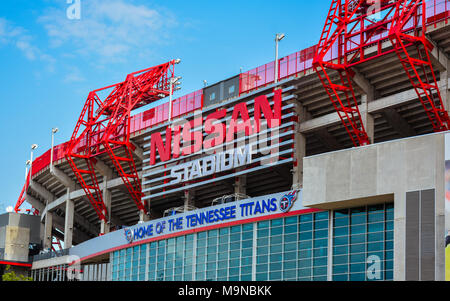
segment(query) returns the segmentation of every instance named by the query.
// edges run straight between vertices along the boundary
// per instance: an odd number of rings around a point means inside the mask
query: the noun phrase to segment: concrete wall
[[[29,245],[30,229],[12,226],[6,226],[6,232],[4,260],[15,261],[28,262]]]
[[[41,228],[40,217],[38,216],[26,215],[14,213],[7,213],[0,216],[0,259],[3,260],[28,262],[29,248],[30,243],[35,244],[40,244],[41,240],[40,236]]]
[[[331,209],[345,208],[389,201],[394,201],[395,212],[394,231],[394,280],[408,280],[405,259],[409,252],[406,248],[406,211],[407,207],[406,196],[407,192],[418,192],[433,189],[435,194],[434,218],[435,248],[434,266],[435,280],[444,280],[445,194],[444,188],[445,150],[445,134],[441,133],[399,140],[305,158],[304,163],[304,177],[303,206],[325,209]]]
[[[10,226],[14,226],[22,228],[25,228],[30,230],[30,237],[29,239],[30,243],[40,243],[41,240],[40,235],[41,222],[40,221],[40,216],[29,215],[13,213],[9,213],[9,221],[8,225]]]

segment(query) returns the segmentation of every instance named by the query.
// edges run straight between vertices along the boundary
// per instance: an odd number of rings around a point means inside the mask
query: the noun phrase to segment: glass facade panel
[[[332,253],[332,264],[329,268],[333,280],[339,281],[384,280],[393,280],[393,204],[387,204],[335,211],[332,215],[332,242],[329,241],[330,231],[329,212],[320,212],[282,218],[200,232],[116,251],[111,254],[111,276],[113,281],[143,280],[152,281],[277,281],[327,281],[329,254]],[[378,271],[372,267],[379,267]]]
[[[392,262],[393,246],[393,236],[392,231],[388,230],[393,226],[393,204],[385,204],[383,205],[369,206],[345,210],[335,211],[333,215],[333,269],[332,267],[333,280],[341,281],[393,280]]]

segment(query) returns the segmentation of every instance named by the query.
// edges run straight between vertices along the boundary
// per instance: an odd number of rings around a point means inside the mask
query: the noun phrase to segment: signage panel
[[[144,200],[166,198],[169,194],[179,193],[197,187],[209,185],[237,176],[254,173],[262,169],[273,167],[294,162],[294,140],[295,130],[298,120],[294,108],[294,104],[284,103],[285,99],[290,100],[291,96],[283,97],[282,89],[276,89],[270,94],[244,100],[240,99],[227,102],[224,106],[210,109],[206,118],[200,114],[191,116],[189,121],[180,119],[175,121],[170,125],[151,134],[149,142],[146,146],[149,150],[145,153],[148,158],[144,161],[142,186],[145,195]]]
[[[309,209],[302,206],[302,190],[295,190],[265,196],[252,198],[235,202],[223,204],[175,215],[141,224],[123,230],[123,237],[124,241],[131,243],[147,239],[156,238],[161,236],[177,234],[177,233],[192,230],[223,225],[230,223],[243,222],[248,219],[269,217],[273,215],[282,214],[286,214],[292,211],[304,210]]]

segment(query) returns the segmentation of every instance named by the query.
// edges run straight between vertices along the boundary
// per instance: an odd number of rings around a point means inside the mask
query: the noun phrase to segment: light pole
[[[60,130],[57,128],[53,128],[52,131],[51,145],[50,162],[50,170],[53,171],[53,156],[54,140],[54,135]]]
[[[27,160],[26,162],[26,166],[25,179],[26,182],[28,175],[28,166],[32,165],[31,164],[31,160]]]
[[[173,121],[172,120],[172,116],[173,112],[172,111],[172,104],[173,92],[180,89],[179,87],[178,87],[181,83],[178,81],[182,79],[182,77],[173,78],[173,76],[170,80],[170,84],[169,103],[169,122]]]
[[[31,147],[31,151],[30,166],[30,178],[31,180],[32,172],[33,156],[33,151],[38,148],[38,145],[37,144],[33,144]]]
[[[174,85],[176,86],[180,84],[178,81],[182,78],[181,77],[177,77],[177,78],[172,77],[169,81],[170,86],[169,99],[169,122],[171,122],[172,118],[172,104],[173,92],[180,89],[179,87],[175,87],[174,89]],[[174,62],[175,64],[179,64],[181,63],[181,59],[175,59]]]
[[[283,40],[285,38],[285,34],[281,33],[282,34],[276,34],[275,43],[275,83],[279,82],[278,81],[279,74],[278,65],[279,65],[278,58],[278,46],[279,42]]]

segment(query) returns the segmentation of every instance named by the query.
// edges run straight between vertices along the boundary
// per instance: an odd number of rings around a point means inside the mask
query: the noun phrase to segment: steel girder
[[[354,74],[352,67],[387,54],[395,52],[399,58],[436,132],[449,129],[449,118],[442,101],[430,57],[429,50],[433,48],[425,36],[426,30],[425,1],[421,0],[332,0],[331,5],[313,62],[313,66],[354,145],[359,147],[370,143],[359,109],[352,81]],[[382,45],[387,40],[391,41],[393,47],[389,48]],[[373,47],[377,49],[369,55],[366,54],[366,49]],[[410,47],[418,49],[414,54],[418,58],[414,58]]]
[[[85,192],[87,197],[101,221],[108,221],[108,211],[103,199],[103,192],[100,188],[95,166],[99,156],[106,153],[113,164],[115,171],[119,174],[138,209],[147,213],[147,207],[142,200],[142,189],[132,152],[134,147],[130,140],[130,129],[131,111],[168,96],[169,92],[170,79],[174,76],[174,65],[178,62],[174,60],[164,64],[129,74],[124,82],[93,91],[89,95],[79,118],[66,152],[66,157],[79,183]],[[100,95],[111,91],[103,102]]]

